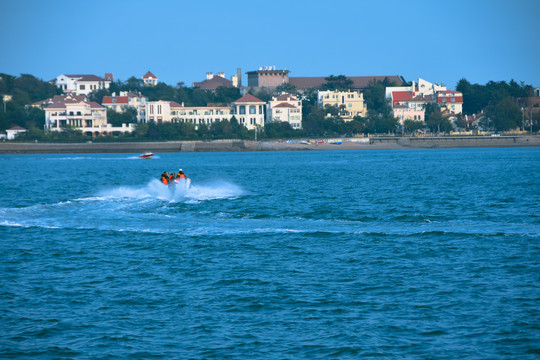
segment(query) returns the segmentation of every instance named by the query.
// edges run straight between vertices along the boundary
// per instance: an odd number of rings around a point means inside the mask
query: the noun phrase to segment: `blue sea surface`
[[[540,148],[533,148],[482,149],[376,150],[210,153],[164,153],[146,161],[133,154],[1,155],[0,187],[0,357],[34,359],[352,359],[367,358],[456,359],[539,359],[540,351]],[[161,172],[183,169],[192,180],[192,188],[178,186],[173,194],[157,180]]]

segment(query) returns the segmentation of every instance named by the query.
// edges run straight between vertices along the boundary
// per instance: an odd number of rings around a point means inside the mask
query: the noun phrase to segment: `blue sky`
[[[195,81],[204,80],[206,72],[225,72],[227,79],[241,67],[244,84],[247,78],[245,72],[268,66],[290,70],[290,76],[325,76],[334,75],[361,76],[402,75],[408,82],[420,77],[432,82],[442,82],[452,89],[462,77],[473,83],[484,84],[488,81],[514,80],[540,87],[540,30],[539,26],[540,0],[487,1],[483,0],[429,1],[365,1],[361,0],[307,1],[281,0],[263,1],[157,0],[151,1],[89,0],[0,0],[0,72],[16,75],[28,73],[47,81],[61,74],[93,74],[101,76],[111,71],[116,79],[125,80],[132,76],[140,77],[150,70],[164,82],[175,86],[180,81],[190,86]]]

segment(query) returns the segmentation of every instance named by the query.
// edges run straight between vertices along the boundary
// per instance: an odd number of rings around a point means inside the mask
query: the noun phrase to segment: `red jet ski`
[[[153,153],[149,152],[145,152],[140,155],[139,154],[139,158],[146,159],[152,158],[154,155]]]

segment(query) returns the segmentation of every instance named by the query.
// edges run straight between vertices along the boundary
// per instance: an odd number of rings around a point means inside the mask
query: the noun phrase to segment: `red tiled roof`
[[[288,93],[284,94],[282,94],[277,97],[276,100],[277,101],[287,101],[289,100],[294,101],[298,101],[294,96]]]
[[[89,105],[90,105],[91,108],[96,109],[104,109],[104,107],[99,104],[95,102],[84,102]]]
[[[26,129],[20,126],[16,125],[17,126],[14,126],[9,129],[6,130],[19,131],[26,131]]]
[[[40,105],[42,106],[56,102],[65,102],[63,101],[77,102],[86,101],[87,99],[85,95],[77,95],[67,94],[65,95],[55,95],[51,98],[33,103],[32,105]]]
[[[440,103],[448,104],[457,103],[463,103],[463,97],[459,96],[455,96],[455,97],[450,96],[446,97],[439,97],[438,98],[437,102]],[[443,102],[443,99],[445,99],[448,101]],[[450,99],[455,99],[455,101],[451,101]]]
[[[250,94],[246,94],[246,95],[239,99],[234,102],[237,103],[247,103],[256,102],[260,102],[262,103],[263,101]]]
[[[273,107],[278,108],[296,108],[298,107],[291,104],[287,103],[281,103]]]
[[[173,108],[184,107],[184,106],[176,102],[172,101],[170,101],[170,107]]]
[[[408,101],[412,99],[412,96],[410,92],[408,91],[396,91],[392,92],[392,107],[394,107],[396,103],[400,102],[401,101]]]
[[[203,89],[210,90],[214,90],[221,86],[232,87],[232,81],[231,81],[220,76],[214,76],[212,79],[208,79],[201,82],[195,82],[193,83],[193,87],[197,87]]]
[[[154,74],[149,71],[141,78],[146,79],[157,79],[157,78]]]
[[[113,97],[111,96],[105,96],[103,99],[102,104],[112,105],[117,104],[128,104],[128,96],[121,96],[115,97],[116,101],[114,103],[113,101]]]

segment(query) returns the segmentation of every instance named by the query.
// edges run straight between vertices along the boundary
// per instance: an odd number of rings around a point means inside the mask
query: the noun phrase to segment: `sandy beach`
[[[454,148],[499,147],[535,147],[540,146],[540,136],[534,136],[465,136],[460,137],[381,137],[350,139],[330,139],[314,141],[260,141],[260,142],[240,140],[194,141],[142,142],[98,142],[76,143],[4,142],[0,143],[0,154],[20,154],[89,153],[141,153],[147,151],[158,153],[163,152],[216,152],[239,151],[286,151],[329,150],[365,150],[390,149]]]

